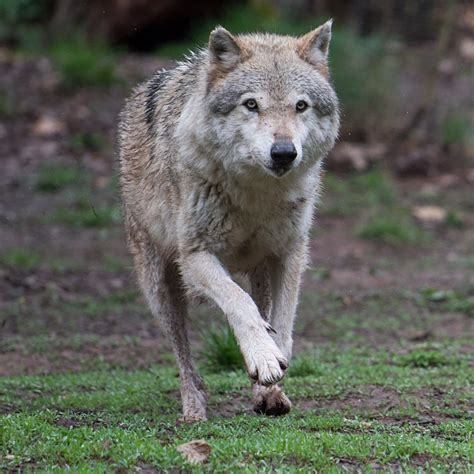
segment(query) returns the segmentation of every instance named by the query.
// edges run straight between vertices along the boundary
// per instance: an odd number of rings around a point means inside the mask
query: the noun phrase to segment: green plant
[[[83,227],[88,228],[92,227],[104,229],[111,226],[116,223],[120,222],[121,216],[121,211],[119,206],[109,206],[103,203],[97,204],[91,200],[91,191],[87,188],[79,191],[75,190],[66,197],[70,204],[66,207],[61,207],[50,215],[46,222],[65,224],[72,227],[79,228]]]
[[[49,0],[0,0],[0,41],[4,40],[22,43],[23,38],[33,29],[38,30],[34,27],[34,23],[46,18],[51,12],[55,2]]]
[[[472,128],[469,119],[466,115],[452,113],[447,115],[441,125],[441,130],[442,140],[444,145],[462,145],[466,144],[471,133]]]
[[[452,363],[444,354],[438,351],[434,350],[422,350],[416,350],[408,354],[398,356],[395,360],[398,365],[406,367],[422,368],[437,367],[448,365]]]
[[[66,86],[72,87],[79,86],[109,86],[117,80],[115,72],[115,54],[112,50],[101,43],[91,43],[86,41],[83,37],[78,35],[67,40],[64,39],[56,41],[49,49],[50,55]]]
[[[40,260],[40,256],[36,253],[28,249],[15,248],[3,253],[0,257],[0,262],[5,265],[13,267],[18,267],[30,269],[35,267],[39,264]]]
[[[289,377],[297,377],[316,376],[321,374],[321,369],[318,365],[318,360],[310,355],[300,355],[291,361],[288,373]]]
[[[409,216],[401,212],[393,212],[389,211],[386,213],[381,210],[371,216],[368,221],[357,230],[357,236],[367,239],[378,241],[389,244],[395,245],[405,243],[416,243],[421,237],[421,232],[411,220]]]
[[[9,94],[5,92],[0,92],[0,118],[1,118],[7,119],[13,117],[15,114],[15,107],[13,99],[10,94]]]
[[[201,354],[205,368],[210,372],[216,373],[241,369],[244,367],[243,358],[234,334],[230,327],[227,325],[223,327],[214,326],[203,335],[204,339],[204,346]]]
[[[104,137],[99,134],[95,133],[87,132],[81,132],[73,135],[70,140],[71,148],[75,151],[79,152],[88,151],[97,151],[101,150],[104,146],[105,142]]]
[[[49,165],[40,169],[36,180],[35,187],[38,191],[45,192],[56,192],[70,185],[79,183],[82,179],[82,175],[78,168],[64,165]]]

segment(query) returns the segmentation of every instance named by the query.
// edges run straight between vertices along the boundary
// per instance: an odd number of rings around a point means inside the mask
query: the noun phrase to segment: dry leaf
[[[418,206],[413,208],[412,212],[414,217],[418,219],[423,222],[430,223],[440,223],[445,220],[447,215],[447,211],[443,208],[438,206]]]
[[[193,441],[179,445],[176,449],[189,461],[193,463],[204,463],[208,461],[211,454],[212,448],[206,441],[202,440],[193,440]]]
[[[49,137],[54,136],[60,134],[64,131],[64,124],[58,120],[50,116],[44,115],[37,120],[33,127],[33,132],[36,136],[43,137]]]

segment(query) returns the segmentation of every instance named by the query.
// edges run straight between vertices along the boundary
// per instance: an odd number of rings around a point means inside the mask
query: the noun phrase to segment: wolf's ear
[[[209,50],[211,63],[227,71],[230,70],[240,62],[242,52],[235,38],[224,28],[219,26],[210,33],[209,42],[208,46]]]
[[[332,28],[332,19],[298,39],[298,53],[302,59],[314,65],[325,63],[327,59]]]

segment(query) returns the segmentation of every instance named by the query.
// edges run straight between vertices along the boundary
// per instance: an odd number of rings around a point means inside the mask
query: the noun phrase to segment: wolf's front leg
[[[235,334],[247,367],[250,377],[263,385],[271,385],[283,378],[288,362],[269,333],[271,326],[260,315],[257,306],[250,296],[240,286],[235,283],[217,258],[209,252],[200,251],[185,255],[180,261],[182,273],[186,284],[202,293],[214,301],[222,310],[226,316]]]
[[[306,249],[306,242],[302,242],[295,250],[286,256],[272,261],[270,268],[270,275],[272,282],[273,305],[272,309],[272,313],[270,321],[276,332],[273,336],[274,339],[287,360],[291,359],[293,341],[292,334],[299,294],[299,288],[302,274],[305,268],[307,260]]]

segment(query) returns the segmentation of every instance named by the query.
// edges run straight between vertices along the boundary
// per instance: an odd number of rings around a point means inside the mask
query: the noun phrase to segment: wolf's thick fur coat
[[[187,294],[196,293],[213,301],[224,313],[235,334],[254,385],[255,410],[276,415],[288,412],[291,404],[277,383],[284,375],[292,350],[292,331],[296,310],[301,275],[306,265],[308,234],[319,189],[322,159],[334,145],[339,125],[338,101],[328,78],[327,56],[332,27],[329,22],[300,38],[261,34],[234,36],[221,27],[211,32],[208,48],[193,55],[172,70],[159,72],[147,82],[138,86],[122,112],[119,130],[121,179],[125,224],[139,282],[152,312],[159,320],[171,343],[179,366],[184,417],[187,421],[205,419],[207,415],[205,391],[192,359],[185,327]],[[278,142],[293,147],[294,154],[284,162],[277,161],[273,145]],[[237,274],[248,275],[251,290],[247,292],[234,280]]]

